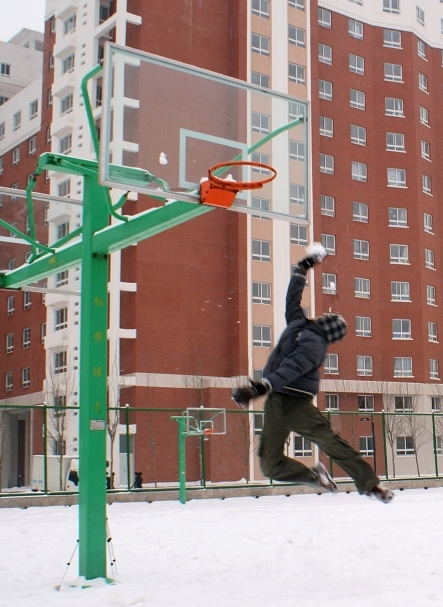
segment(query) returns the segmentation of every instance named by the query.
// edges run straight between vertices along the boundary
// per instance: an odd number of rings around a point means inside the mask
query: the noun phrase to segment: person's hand
[[[248,386],[244,386],[237,388],[232,391],[232,398],[240,407],[247,408],[250,401],[264,395],[268,393],[271,389],[270,383],[266,381],[260,382],[254,382],[250,379],[250,383]]]

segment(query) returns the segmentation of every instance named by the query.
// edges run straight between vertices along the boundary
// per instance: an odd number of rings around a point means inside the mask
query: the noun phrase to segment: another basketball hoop
[[[277,172],[274,168],[264,163],[249,161],[231,161],[214,165],[208,171],[208,179],[202,182],[200,188],[200,199],[203,204],[225,208],[229,208],[233,203],[237,194],[241,190],[247,190],[260,189],[265,184],[275,179]],[[237,181],[230,179],[224,179],[214,174],[217,171],[224,168],[225,171],[234,166],[249,166],[258,168],[262,174],[265,171],[269,174],[255,181]]]

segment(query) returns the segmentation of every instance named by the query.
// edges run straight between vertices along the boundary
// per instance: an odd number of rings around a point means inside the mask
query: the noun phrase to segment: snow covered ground
[[[77,552],[59,592],[55,587],[59,585],[76,544],[78,508],[73,506],[19,509],[0,509],[0,603],[6,607],[226,607],[369,607],[416,607],[441,606],[443,599],[443,526],[441,522],[443,488],[399,491],[389,506],[352,493],[210,500],[195,500],[183,505],[176,502],[117,504],[107,507],[118,576],[115,585],[105,585],[101,580],[84,590],[78,575]]]

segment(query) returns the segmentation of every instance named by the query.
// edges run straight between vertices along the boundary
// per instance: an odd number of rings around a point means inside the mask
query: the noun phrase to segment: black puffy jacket
[[[263,372],[263,377],[271,384],[273,392],[281,392],[289,394],[296,392],[302,392],[314,395],[318,392],[320,377],[319,369],[324,361],[328,345],[323,328],[314,320],[309,320],[305,317],[301,305],[301,299],[306,280],[305,276],[298,274],[293,274],[288,289],[286,300],[286,316],[287,326],[270,356]]]

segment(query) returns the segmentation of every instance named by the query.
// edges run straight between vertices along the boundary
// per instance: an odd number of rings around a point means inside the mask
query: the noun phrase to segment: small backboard
[[[190,436],[194,435],[198,436],[221,435],[226,434],[226,410],[221,408],[190,407],[183,412],[186,422],[186,433]]]
[[[284,94],[212,72],[112,43],[107,43],[104,60],[100,160],[100,182],[110,187],[146,194],[158,200],[158,206],[176,200],[200,203],[199,192],[201,181],[208,178],[208,169],[214,165],[231,161],[252,161],[271,165],[277,172],[277,179],[256,190],[239,192],[231,209],[251,213],[258,211],[278,217],[307,218],[307,104]],[[266,173],[266,169],[243,165],[229,168],[219,176],[241,182],[259,180]]]

